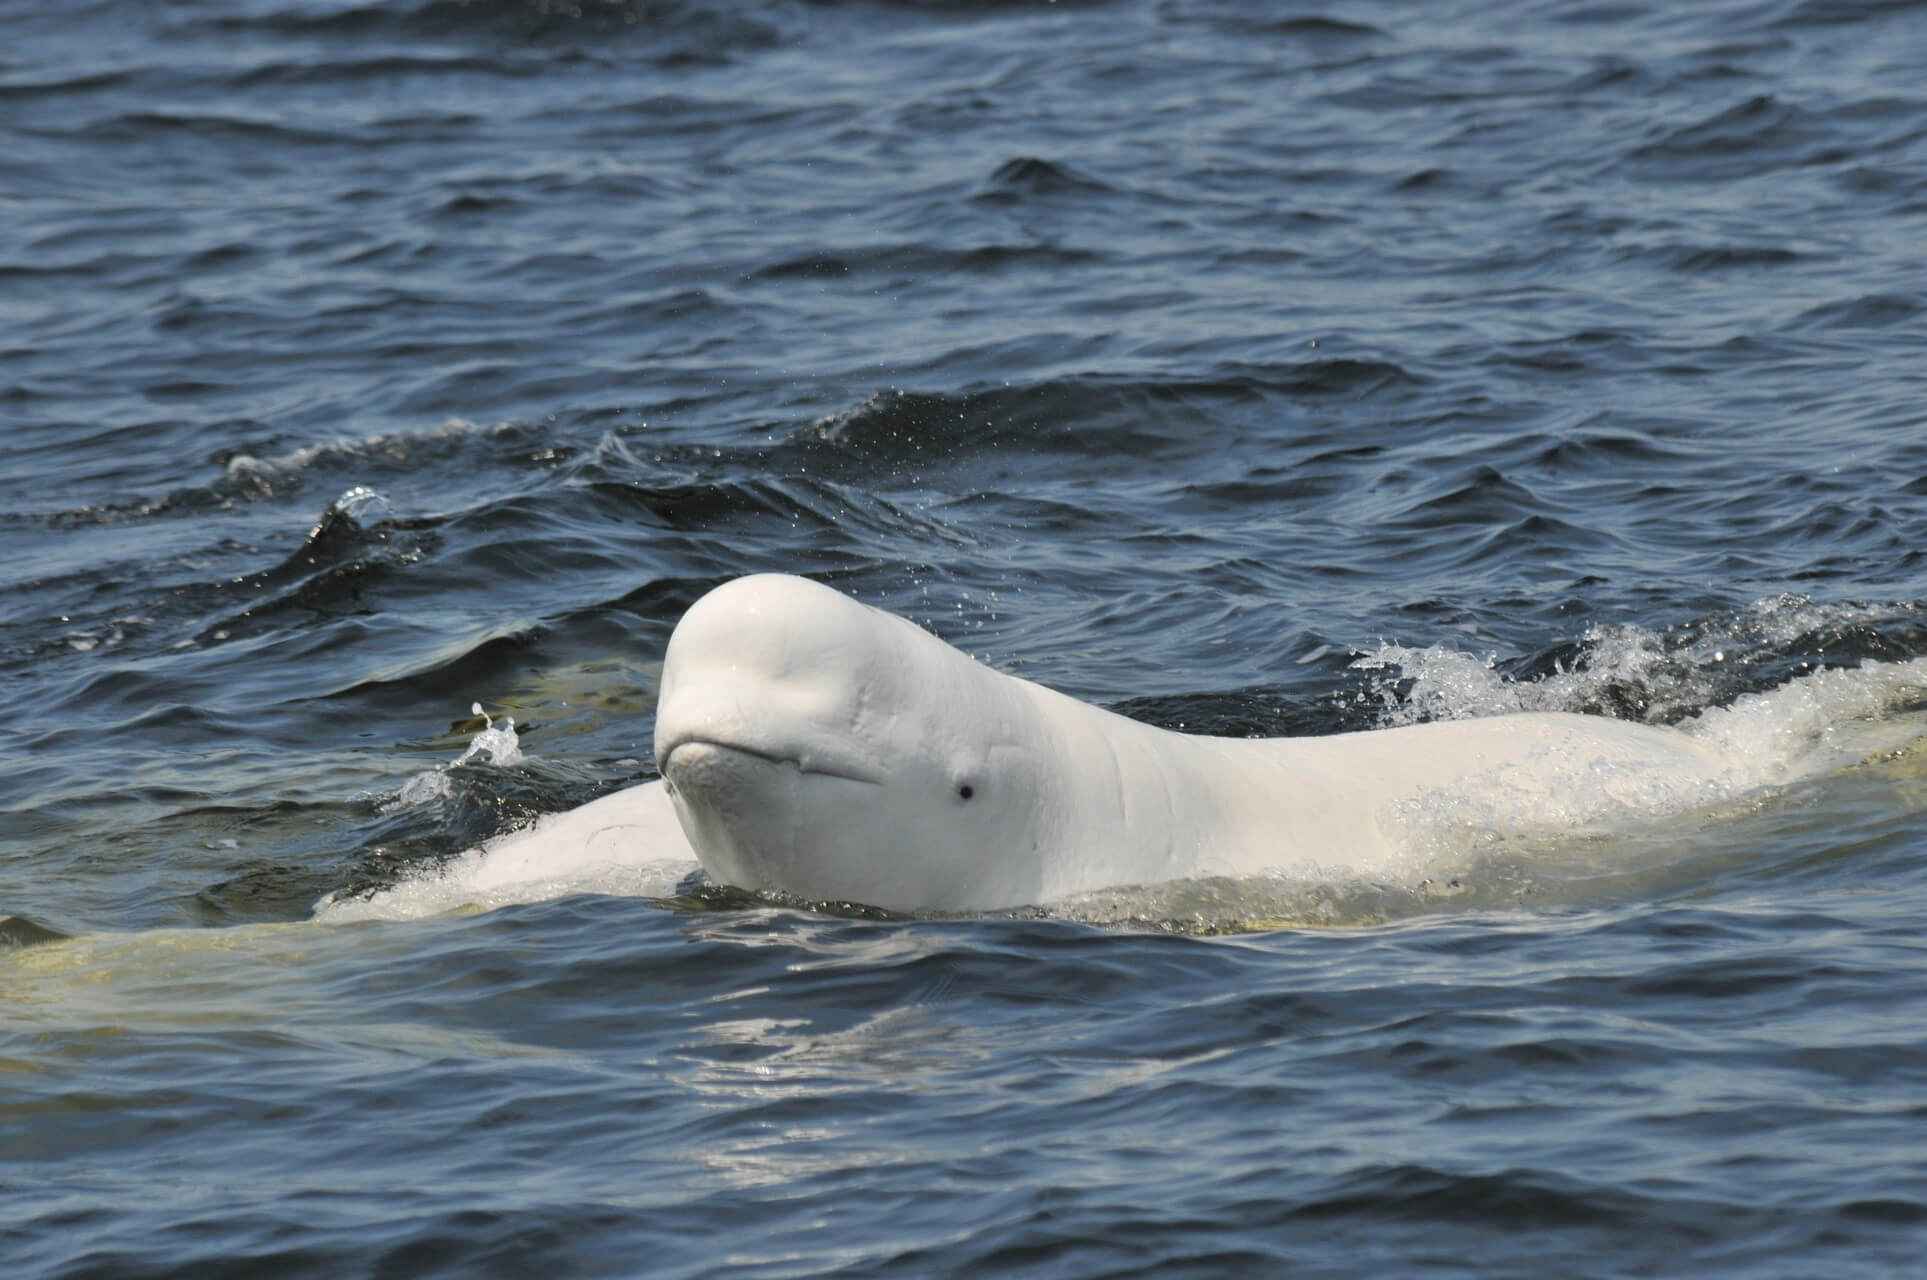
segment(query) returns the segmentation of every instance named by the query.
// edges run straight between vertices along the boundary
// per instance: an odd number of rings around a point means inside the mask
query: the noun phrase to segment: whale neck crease
[[[1281,860],[1302,860],[1305,851],[1298,847],[1308,822],[1317,827],[1317,814],[1329,811],[1330,772],[1307,761],[1303,750],[1290,740],[1248,741],[1187,735],[1145,724],[1031,685],[1069,767],[1060,771],[1074,791],[1066,800],[1071,845],[1044,887],[1053,895],[1077,892],[1100,884],[1153,883],[1198,875],[1233,874]]]

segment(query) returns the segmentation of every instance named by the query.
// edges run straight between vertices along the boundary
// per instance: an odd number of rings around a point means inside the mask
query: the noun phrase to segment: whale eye
[[[974,797],[975,789],[971,783],[967,782],[959,783],[957,790],[958,797],[965,801],[969,801]]]

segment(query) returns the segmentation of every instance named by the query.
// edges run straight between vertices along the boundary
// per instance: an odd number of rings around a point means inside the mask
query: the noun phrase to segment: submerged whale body
[[[692,852],[713,879],[743,888],[902,910],[982,910],[1041,903],[1109,886],[1292,869],[1365,873],[1392,868],[1443,821],[1550,831],[1713,803],[1745,782],[1718,747],[1681,731],[1564,712],[1527,713],[1310,738],[1258,740],[1191,736],[1145,725],[985,666],[916,626],[803,578],[761,574],[722,585],[690,607],[671,638],[663,670],[654,749],[664,788]]]

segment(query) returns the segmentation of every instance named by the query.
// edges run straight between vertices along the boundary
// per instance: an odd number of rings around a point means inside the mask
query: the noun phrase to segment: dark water
[[[1242,0],[1046,4],[213,0],[156,6],[0,3],[0,744],[0,1251],[8,1276],[675,1275],[1903,1275],[1927,1247],[1927,772],[1908,661],[1927,655],[1927,5],[1892,3],[1274,5]],[[806,573],[920,621],[997,666],[1174,728],[1293,735],[1542,705],[1670,722],[1729,714],[1763,759],[1797,739],[1877,743],[1876,759],[1655,827],[1477,849],[1392,884],[1196,883],[990,919],[910,920],[746,898],[687,877],[431,919],[310,923],[318,898],[420,883],[445,856],[517,823],[647,777],[656,667],[675,617],[709,585],[760,569]],[[515,716],[523,762],[445,769],[481,727],[471,703]]]

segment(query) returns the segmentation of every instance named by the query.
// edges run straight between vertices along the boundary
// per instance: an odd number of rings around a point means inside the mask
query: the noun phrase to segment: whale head
[[[993,671],[912,624],[802,578],[762,574],[725,583],[692,605],[671,637],[662,672],[654,751],[685,833],[710,876],[726,884],[823,901],[854,901],[896,910],[966,910],[1038,900],[1043,888],[1038,849],[1052,838],[1048,722],[1034,704],[1035,687]]]

